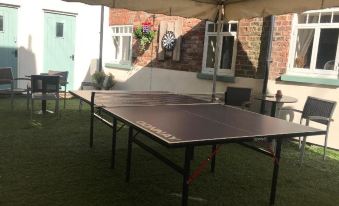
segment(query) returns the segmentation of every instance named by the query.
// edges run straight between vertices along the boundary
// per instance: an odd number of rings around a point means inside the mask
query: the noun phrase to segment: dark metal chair
[[[91,87],[92,90],[94,86],[94,83],[92,82],[87,82],[85,81],[81,83],[81,85],[80,90],[84,90],[86,86],[87,87]],[[83,102],[80,98],[79,103],[79,111],[81,111],[83,106]]]
[[[304,105],[304,107],[302,111],[295,109],[288,109],[295,112],[301,113],[300,124],[303,124],[304,120],[307,127],[311,121],[316,122],[322,124],[326,126],[326,132],[324,144],[324,151],[323,158],[325,161],[326,157],[327,141],[330,124],[333,120],[332,117],[336,104],[336,102],[308,96],[308,97]],[[304,135],[302,143],[300,136],[299,139],[299,147],[301,151],[300,155],[300,159],[301,163],[303,162],[305,146],[306,146],[306,141],[307,137],[305,136]]]
[[[240,107],[244,109],[249,109],[251,102],[250,104],[251,92],[252,90],[249,88],[231,87],[227,87],[227,89],[225,93],[225,97],[224,99],[225,105],[228,105]]]
[[[28,111],[29,107],[29,88],[27,83],[26,88],[17,88],[17,82],[21,80],[27,81],[31,81],[30,80],[29,78],[14,78],[13,75],[12,68],[8,67],[5,68],[0,68],[0,93],[3,94],[9,94],[11,98],[11,108],[13,111],[14,105],[14,101],[15,95],[19,94],[23,94],[25,93],[27,97],[27,103],[26,101],[27,109]]]
[[[55,112],[59,118],[59,80],[60,76],[42,75],[31,75],[31,119],[33,114],[34,108],[34,100],[41,100],[42,102],[42,109],[45,110],[46,108],[46,101],[49,100],[55,100]]]
[[[63,87],[63,90],[62,91],[64,95],[63,94],[64,98],[64,110],[66,106],[67,84],[68,84],[67,77],[68,79],[68,71],[59,71],[49,70],[48,73],[48,75],[56,75],[60,76],[60,81],[59,79],[60,83],[59,81],[60,85],[60,87]]]

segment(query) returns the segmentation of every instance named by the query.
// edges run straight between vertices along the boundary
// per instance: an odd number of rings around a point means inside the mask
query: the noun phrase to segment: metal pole
[[[267,50],[266,57],[266,62],[264,74],[264,79],[262,91],[262,94],[266,94],[269,75],[270,65],[272,61],[271,56],[272,47],[273,35],[275,18],[272,14],[272,16],[270,16],[270,20],[269,37]],[[260,113],[262,114],[264,113],[265,105],[265,101],[262,101],[261,104]]]
[[[100,30],[100,44],[99,53],[98,68],[99,71],[102,71],[102,61],[103,45],[103,34],[104,18],[104,6],[101,6],[101,15]]]
[[[220,58],[219,52],[220,54],[221,35],[220,35],[222,27],[223,11],[223,6],[224,5],[220,4],[218,6],[218,12],[217,29],[216,47],[215,54],[215,59],[213,77],[212,95],[212,102],[214,102],[216,98],[216,82],[217,72],[220,66],[219,61],[219,56]]]

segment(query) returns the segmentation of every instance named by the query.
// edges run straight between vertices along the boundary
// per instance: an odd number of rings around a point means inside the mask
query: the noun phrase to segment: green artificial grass
[[[89,109],[86,105],[80,113],[78,109],[79,100],[68,100],[66,109],[61,109],[61,115],[59,119],[52,115],[34,115],[31,122],[29,113],[26,109],[24,97],[16,101],[14,111],[10,111],[10,104],[8,98],[0,97],[0,206],[15,206],[30,205],[34,206],[65,205],[79,206],[106,205],[113,205],[117,206],[132,205],[144,206],[155,205],[159,206],[180,205],[180,198],[182,183],[181,176],[158,160],[135,145],[132,156],[132,168],[130,184],[124,181],[127,141],[127,130],[123,129],[118,135],[117,144],[116,169],[110,169],[111,140],[112,131],[100,122],[95,121],[95,130],[94,147],[89,149]],[[273,165],[273,159],[236,144],[229,144],[223,146],[217,156],[216,173],[210,173],[208,166],[203,172],[190,186],[189,197],[189,205],[199,206],[204,205],[230,206],[239,205],[268,205]],[[282,155],[276,201],[276,205],[283,206],[322,206],[339,205],[339,152],[330,150],[327,161],[322,161],[322,149],[315,146],[308,146],[303,167],[298,166],[298,152],[296,143],[284,142],[282,150]],[[183,149],[169,150],[156,143],[150,142],[155,148],[168,155],[179,164],[183,165]],[[193,170],[210,154],[210,147],[200,147],[196,149],[192,169]],[[49,109],[53,109],[53,103],[48,103]],[[146,141],[147,137],[141,137]],[[36,110],[40,109],[37,104]]]

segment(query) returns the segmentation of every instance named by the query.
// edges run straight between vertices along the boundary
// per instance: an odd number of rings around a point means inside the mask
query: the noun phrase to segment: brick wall
[[[205,22],[197,19],[190,19],[161,15],[153,15],[148,13],[132,11],[121,9],[110,9],[110,25],[125,25],[127,24],[137,26],[146,21],[153,22],[153,29],[158,31],[160,21],[167,20],[175,20],[181,18],[183,21],[183,35],[181,47],[181,57],[179,62],[173,61],[169,58],[163,61],[157,61],[158,38],[154,38],[153,43],[142,54],[138,50],[138,46],[135,40],[133,42],[133,65],[155,67],[182,71],[201,72],[205,30]],[[240,77],[263,78],[263,71],[266,61],[266,52],[268,36],[268,27],[271,23],[265,18],[253,18],[239,21],[238,30],[238,39],[236,65],[235,74]],[[286,68],[290,35],[290,27],[291,19],[289,15],[276,17],[276,23],[274,37],[271,70],[270,78],[274,78]]]
[[[281,15],[276,17],[275,20],[274,31],[273,35],[272,48],[272,58],[273,62],[271,63],[270,68],[269,79],[275,79],[279,78],[282,74],[286,72],[287,65],[288,61],[288,56],[290,44],[291,37],[292,23],[292,17],[291,13],[286,15]]]

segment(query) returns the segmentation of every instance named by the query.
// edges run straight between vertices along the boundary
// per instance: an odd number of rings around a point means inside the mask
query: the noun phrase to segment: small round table
[[[282,97],[277,97],[274,95],[260,95],[262,96],[257,96],[254,98],[260,100],[264,101],[273,103],[272,104],[270,117],[275,117],[276,111],[277,102],[278,103],[293,103],[297,102],[297,99],[293,97],[283,95]]]

